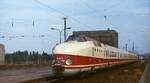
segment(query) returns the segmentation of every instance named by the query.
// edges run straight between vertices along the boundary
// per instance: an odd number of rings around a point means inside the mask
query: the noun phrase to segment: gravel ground
[[[69,81],[65,81],[64,83],[138,83],[141,76],[144,70],[146,64],[144,63],[137,62],[139,63],[134,63],[126,65],[114,67],[110,68],[104,69],[99,70],[95,73],[85,75],[81,75]]]
[[[150,60],[149,58],[148,64],[147,64],[143,74],[139,82],[140,83],[150,83]]]
[[[138,83],[141,76],[144,70],[146,64],[145,63],[135,62],[137,63],[128,64],[114,67],[102,69],[97,70],[95,73],[80,73],[79,75],[71,77],[69,77],[65,80],[63,80],[59,83]],[[31,68],[25,68],[9,70],[0,70],[0,83],[17,83],[22,82],[27,80],[36,79],[43,77],[51,76],[51,71],[50,67],[33,67]],[[39,82],[34,82],[37,83],[41,83]]]

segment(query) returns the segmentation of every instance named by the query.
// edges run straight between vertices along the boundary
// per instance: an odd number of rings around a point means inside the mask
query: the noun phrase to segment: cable
[[[90,9],[96,12],[98,11],[92,7],[83,0],[79,0],[82,2],[84,2],[82,3]],[[123,1],[121,1],[117,3],[107,7],[108,8],[104,8],[104,11],[106,11],[111,8],[111,9],[116,6],[118,6],[118,4],[119,4]]]
[[[113,8],[113,7],[117,7],[118,5],[118,4],[122,3],[122,0],[120,2],[113,4],[110,6],[109,6],[103,10],[107,11]]]
[[[34,0],[35,2],[47,8],[52,9],[52,10],[61,14],[65,16],[64,17],[68,16],[64,13],[54,8],[47,5],[43,3],[38,0]]]
[[[78,20],[64,13],[63,12],[56,9],[47,5],[43,3],[38,0],[34,0],[35,2],[47,8],[52,9],[52,10],[61,14],[65,16],[63,17],[68,17],[68,16],[73,20],[86,27],[91,28],[89,25],[82,23]]]
[[[111,25],[113,29],[113,26],[118,27],[118,26],[113,24],[111,21],[111,20],[108,19],[107,16],[104,16],[105,21]]]
[[[97,10],[92,7],[85,2],[84,0],[79,0],[82,1],[84,5],[95,12],[97,12]],[[121,3],[123,1],[121,1],[108,7],[104,9],[104,12],[109,11],[107,10],[116,6],[116,5]],[[112,26],[114,26],[114,23],[113,25],[109,19],[107,19],[107,15],[104,15],[104,17],[105,21],[106,21]]]
[[[19,35],[7,36],[2,35],[4,36],[0,36],[0,38],[12,38],[10,39],[17,38],[39,38],[50,37],[50,35],[41,34],[39,35]]]
[[[97,10],[92,7],[85,2],[86,1],[80,0],[86,7],[92,10],[94,11],[92,12],[97,12]]]

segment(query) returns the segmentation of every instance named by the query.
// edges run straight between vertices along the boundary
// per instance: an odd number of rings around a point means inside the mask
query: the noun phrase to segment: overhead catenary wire
[[[52,7],[43,3],[38,0],[33,0],[35,1],[39,4],[47,8],[52,9],[52,10],[61,14],[65,16],[67,16],[67,14],[66,14],[61,11],[59,11],[59,10]],[[80,21],[70,16],[70,18],[77,22],[81,24],[85,27],[92,28],[86,24],[81,23]],[[97,11],[95,9],[90,6],[86,3],[84,4],[89,8],[90,8],[95,11]],[[14,27],[14,23],[17,21],[14,22],[14,18],[12,18],[11,27]],[[35,20],[32,20],[32,27],[36,26],[35,25]],[[18,36],[15,38],[19,37],[25,37],[23,36]],[[6,37],[4,36],[2,37],[0,38],[2,38]],[[21,20],[25,20],[23,19],[18,19]],[[14,38],[16,37],[12,37]],[[84,2],[84,1],[83,0],[83,2]]]
[[[108,25],[109,23],[112,28],[114,27],[118,27],[120,26],[116,25],[113,23],[111,21],[108,17],[109,16],[104,15],[104,17],[105,21]],[[108,26],[108,28],[109,28],[109,27]]]
[[[11,39],[10,38],[12,39],[13,38],[40,38],[49,37],[51,35],[42,34],[38,34],[40,35],[1,35],[0,38],[4,38],[2,39],[7,38]]]
[[[115,7],[117,7],[121,2],[122,4],[122,0],[119,1],[119,2],[111,5],[106,8],[104,8],[104,11],[106,11],[110,10]],[[124,3],[126,2],[124,1],[123,1]]]
[[[113,7],[117,7],[118,5],[118,4],[122,3],[122,0],[121,0],[117,3],[115,3],[103,9],[104,13],[105,12],[112,9]],[[85,0],[80,0],[85,6],[95,12],[98,12],[98,10],[93,7],[84,1]]]
[[[57,12],[65,16],[67,16],[67,14],[66,14],[61,11],[59,11],[59,10],[45,4],[40,2],[39,0],[35,0],[33,1],[38,1],[39,4],[42,4],[42,6],[45,6],[49,8],[49,9],[53,9],[52,10]],[[91,28],[86,24],[81,23],[78,19],[73,19],[75,18],[69,17],[71,18],[75,21],[89,28]],[[108,10],[110,8],[114,7],[122,1],[118,2],[119,3],[112,5],[111,7],[105,8]],[[14,22],[14,18],[13,17],[12,23],[12,27],[14,27],[14,24],[17,25],[15,24],[16,22],[17,21]],[[90,8],[94,10],[95,10],[95,9],[86,3],[84,4],[86,5]],[[35,24],[35,20],[32,21],[32,25],[34,28]],[[111,24],[112,25],[114,26],[108,18],[107,21],[109,21]],[[83,0],[81,0],[81,1],[82,1]],[[116,26],[116,25],[115,24],[115,26]]]
[[[94,12],[97,12],[97,10],[91,6],[83,0],[80,0],[86,7],[90,9]]]
[[[45,7],[54,11],[64,16],[64,17],[68,17],[75,21],[81,25],[88,28],[90,28],[92,27],[88,25],[84,23],[83,23],[71,16],[70,16],[63,12],[50,6],[45,4],[38,0],[34,0],[35,2],[43,6],[44,7]]]
[[[50,9],[54,11],[63,15],[64,15],[64,17],[68,16],[64,13],[52,7],[45,4],[38,0],[32,0],[34,1],[42,6]]]
[[[119,7],[122,2],[123,4],[127,1],[129,0],[126,0],[122,1],[124,0],[119,0],[118,2],[106,7],[106,8],[103,9],[104,12],[106,13],[106,12],[111,10],[115,7]],[[86,4],[86,0],[80,0],[86,7],[94,11],[94,12],[98,12],[98,10],[93,7],[87,3]],[[149,16],[150,14],[150,13],[142,14],[137,14],[139,13],[135,14],[129,14],[132,15],[142,15]],[[114,15],[111,15],[109,12],[109,16],[112,16]],[[120,15],[122,14],[118,14],[116,15]],[[150,1],[149,2],[150,4]],[[149,4],[149,6],[150,6],[150,5]],[[105,13],[105,15],[106,15],[106,14]]]
[[[3,21],[1,20],[0,24],[1,22],[1,26],[4,24],[8,24],[10,27],[15,28],[17,24],[27,24],[27,23],[31,25],[33,26],[31,27],[35,27],[36,23],[36,20],[34,19],[30,19],[32,20],[26,19],[17,18],[14,18],[10,19],[3,19]],[[39,18],[38,21],[41,21]],[[45,20],[46,20],[46,19],[45,18]],[[42,21],[43,21],[43,20],[42,19]]]
[[[83,0],[80,1],[86,6],[86,7],[90,9],[94,12],[98,12],[98,10],[97,10],[91,6]],[[109,6],[106,8],[105,7],[103,11],[105,12],[113,8],[114,7],[118,6],[118,3],[119,5],[122,1],[119,2]],[[108,20],[108,15],[106,14],[104,14],[104,18],[106,22],[107,22],[112,26],[114,26],[114,23],[113,25],[109,19]]]

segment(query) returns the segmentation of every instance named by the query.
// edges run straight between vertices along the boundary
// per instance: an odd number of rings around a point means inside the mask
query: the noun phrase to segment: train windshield
[[[82,40],[82,38],[80,36],[72,35],[68,37],[67,41],[77,41],[81,42]]]
[[[89,41],[96,41],[94,39],[81,35],[71,35],[71,37],[70,35],[66,41],[76,41],[80,42]]]

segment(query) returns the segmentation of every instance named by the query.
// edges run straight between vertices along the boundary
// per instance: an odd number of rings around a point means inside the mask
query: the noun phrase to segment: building
[[[3,44],[0,44],[0,64],[4,64],[5,62],[5,48]]]
[[[73,35],[84,35],[92,38],[105,44],[107,44],[118,48],[118,32],[114,31],[116,30],[111,30],[109,29],[107,30],[103,30],[89,31],[75,31],[74,30]]]

